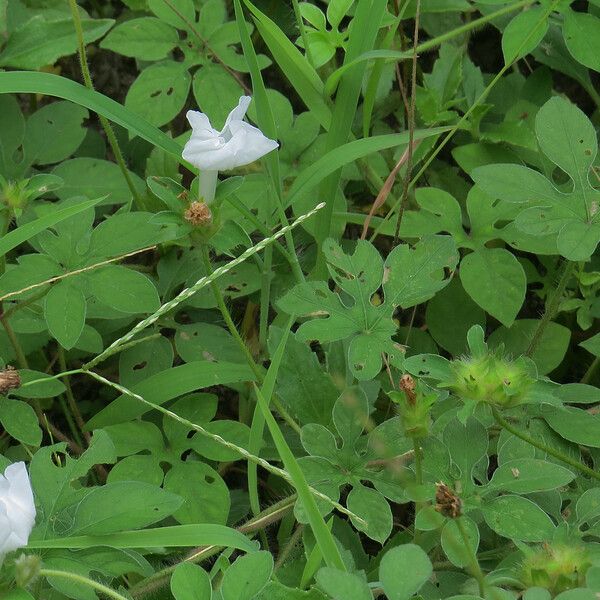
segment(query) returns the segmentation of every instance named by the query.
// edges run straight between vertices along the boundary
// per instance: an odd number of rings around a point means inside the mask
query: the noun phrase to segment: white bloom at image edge
[[[19,462],[8,466],[2,476],[0,473],[0,565],[5,554],[26,546],[32,529],[34,525],[36,513],[33,494],[25,463]]]
[[[248,96],[242,96],[237,106],[229,114],[223,129],[219,132],[213,128],[206,114],[195,111],[188,111],[186,116],[193,130],[190,140],[186,143],[182,154],[183,158],[202,171],[220,171],[229,170],[246,165],[255,161],[278,147],[278,142],[268,138],[258,129],[243,120],[252,98]]]

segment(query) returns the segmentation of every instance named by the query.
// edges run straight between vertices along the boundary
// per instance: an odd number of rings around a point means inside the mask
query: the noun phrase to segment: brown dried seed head
[[[187,221],[196,226],[209,225],[212,221],[212,213],[208,205],[203,202],[197,201],[193,201],[184,213],[184,217]]]
[[[20,387],[21,383],[19,372],[9,365],[6,369],[0,370],[0,394],[5,394],[9,391]]]
[[[410,374],[405,374],[400,378],[399,385],[400,389],[403,390],[409,403],[413,405],[416,403],[416,395],[415,391],[416,387],[416,383]]]
[[[444,516],[450,518],[459,518],[462,514],[462,503],[458,495],[445,484],[439,481],[436,485],[436,492],[435,499],[436,501],[435,510]]]

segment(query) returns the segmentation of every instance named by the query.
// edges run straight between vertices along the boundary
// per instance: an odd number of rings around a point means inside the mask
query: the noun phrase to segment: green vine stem
[[[526,356],[532,356],[537,348],[546,329],[549,324],[557,314],[563,296],[568,283],[572,276],[577,263],[572,261],[565,261],[561,269],[561,273],[557,284],[550,297],[547,299],[543,315],[536,329],[525,353]]]
[[[134,184],[126,165],[115,134],[111,124],[104,116],[98,114],[99,120],[104,131],[116,161],[130,190],[136,206],[140,209],[145,209],[145,204]],[[88,64],[84,38],[82,25],[77,3],[77,0],[69,0],[70,7],[77,38],[78,49],[81,71],[85,86],[92,91],[95,91]]]
[[[470,544],[467,532],[462,521],[462,517],[458,517],[455,521],[465,547],[465,550],[469,557],[470,568],[473,576],[476,580],[478,584],[479,594],[481,598],[485,598],[485,590],[486,586],[485,581],[485,577],[478,562],[476,552],[471,552]]]
[[[53,577],[65,579],[68,579],[74,582],[88,586],[101,593],[115,600],[129,600],[127,597],[120,594],[111,588],[84,576],[69,572],[52,569],[41,569],[39,575],[43,577]]]
[[[513,435],[530,444],[536,448],[556,458],[578,470],[583,474],[587,475],[597,480],[600,480],[600,474],[585,465],[563,453],[542,443],[534,439],[524,432],[518,429],[511,424],[501,415],[499,410],[495,406],[491,406],[492,413],[497,424]]]

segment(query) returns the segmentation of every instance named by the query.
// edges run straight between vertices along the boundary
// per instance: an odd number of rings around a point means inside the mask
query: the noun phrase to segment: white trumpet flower
[[[227,171],[253,162],[278,147],[278,142],[268,138],[258,129],[243,120],[252,98],[248,96],[242,96],[237,106],[229,114],[223,128],[220,132],[213,128],[206,114],[196,111],[188,111],[186,116],[192,128],[192,134],[185,146],[182,154],[183,158],[201,170],[200,185],[200,193],[205,203],[210,204],[214,198],[217,180],[218,171]]]

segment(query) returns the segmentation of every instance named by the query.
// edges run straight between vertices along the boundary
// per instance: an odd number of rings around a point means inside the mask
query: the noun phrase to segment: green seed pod
[[[428,434],[431,421],[430,411],[432,406],[436,400],[436,394],[424,394],[418,389],[417,385],[411,376],[407,374],[400,379],[400,387],[403,392],[393,391],[388,392],[388,396],[398,406],[398,413],[401,417],[402,422],[405,434],[409,437],[418,438],[425,438]]]
[[[504,408],[509,408],[524,402],[526,395],[535,379],[531,376],[529,366],[525,360],[519,359],[514,361],[492,354],[488,354],[478,357],[473,357],[452,361],[452,368],[454,375],[454,379],[440,386],[449,388],[459,397],[479,402],[486,402]]]
[[[560,544],[544,544],[536,551],[527,556],[522,564],[521,575],[523,582],[529,587],[542,587],[548,589],[553,596],[570,589],[584,586],[586,570],[592,565],[586,547],[576,544],[572,545]]]

